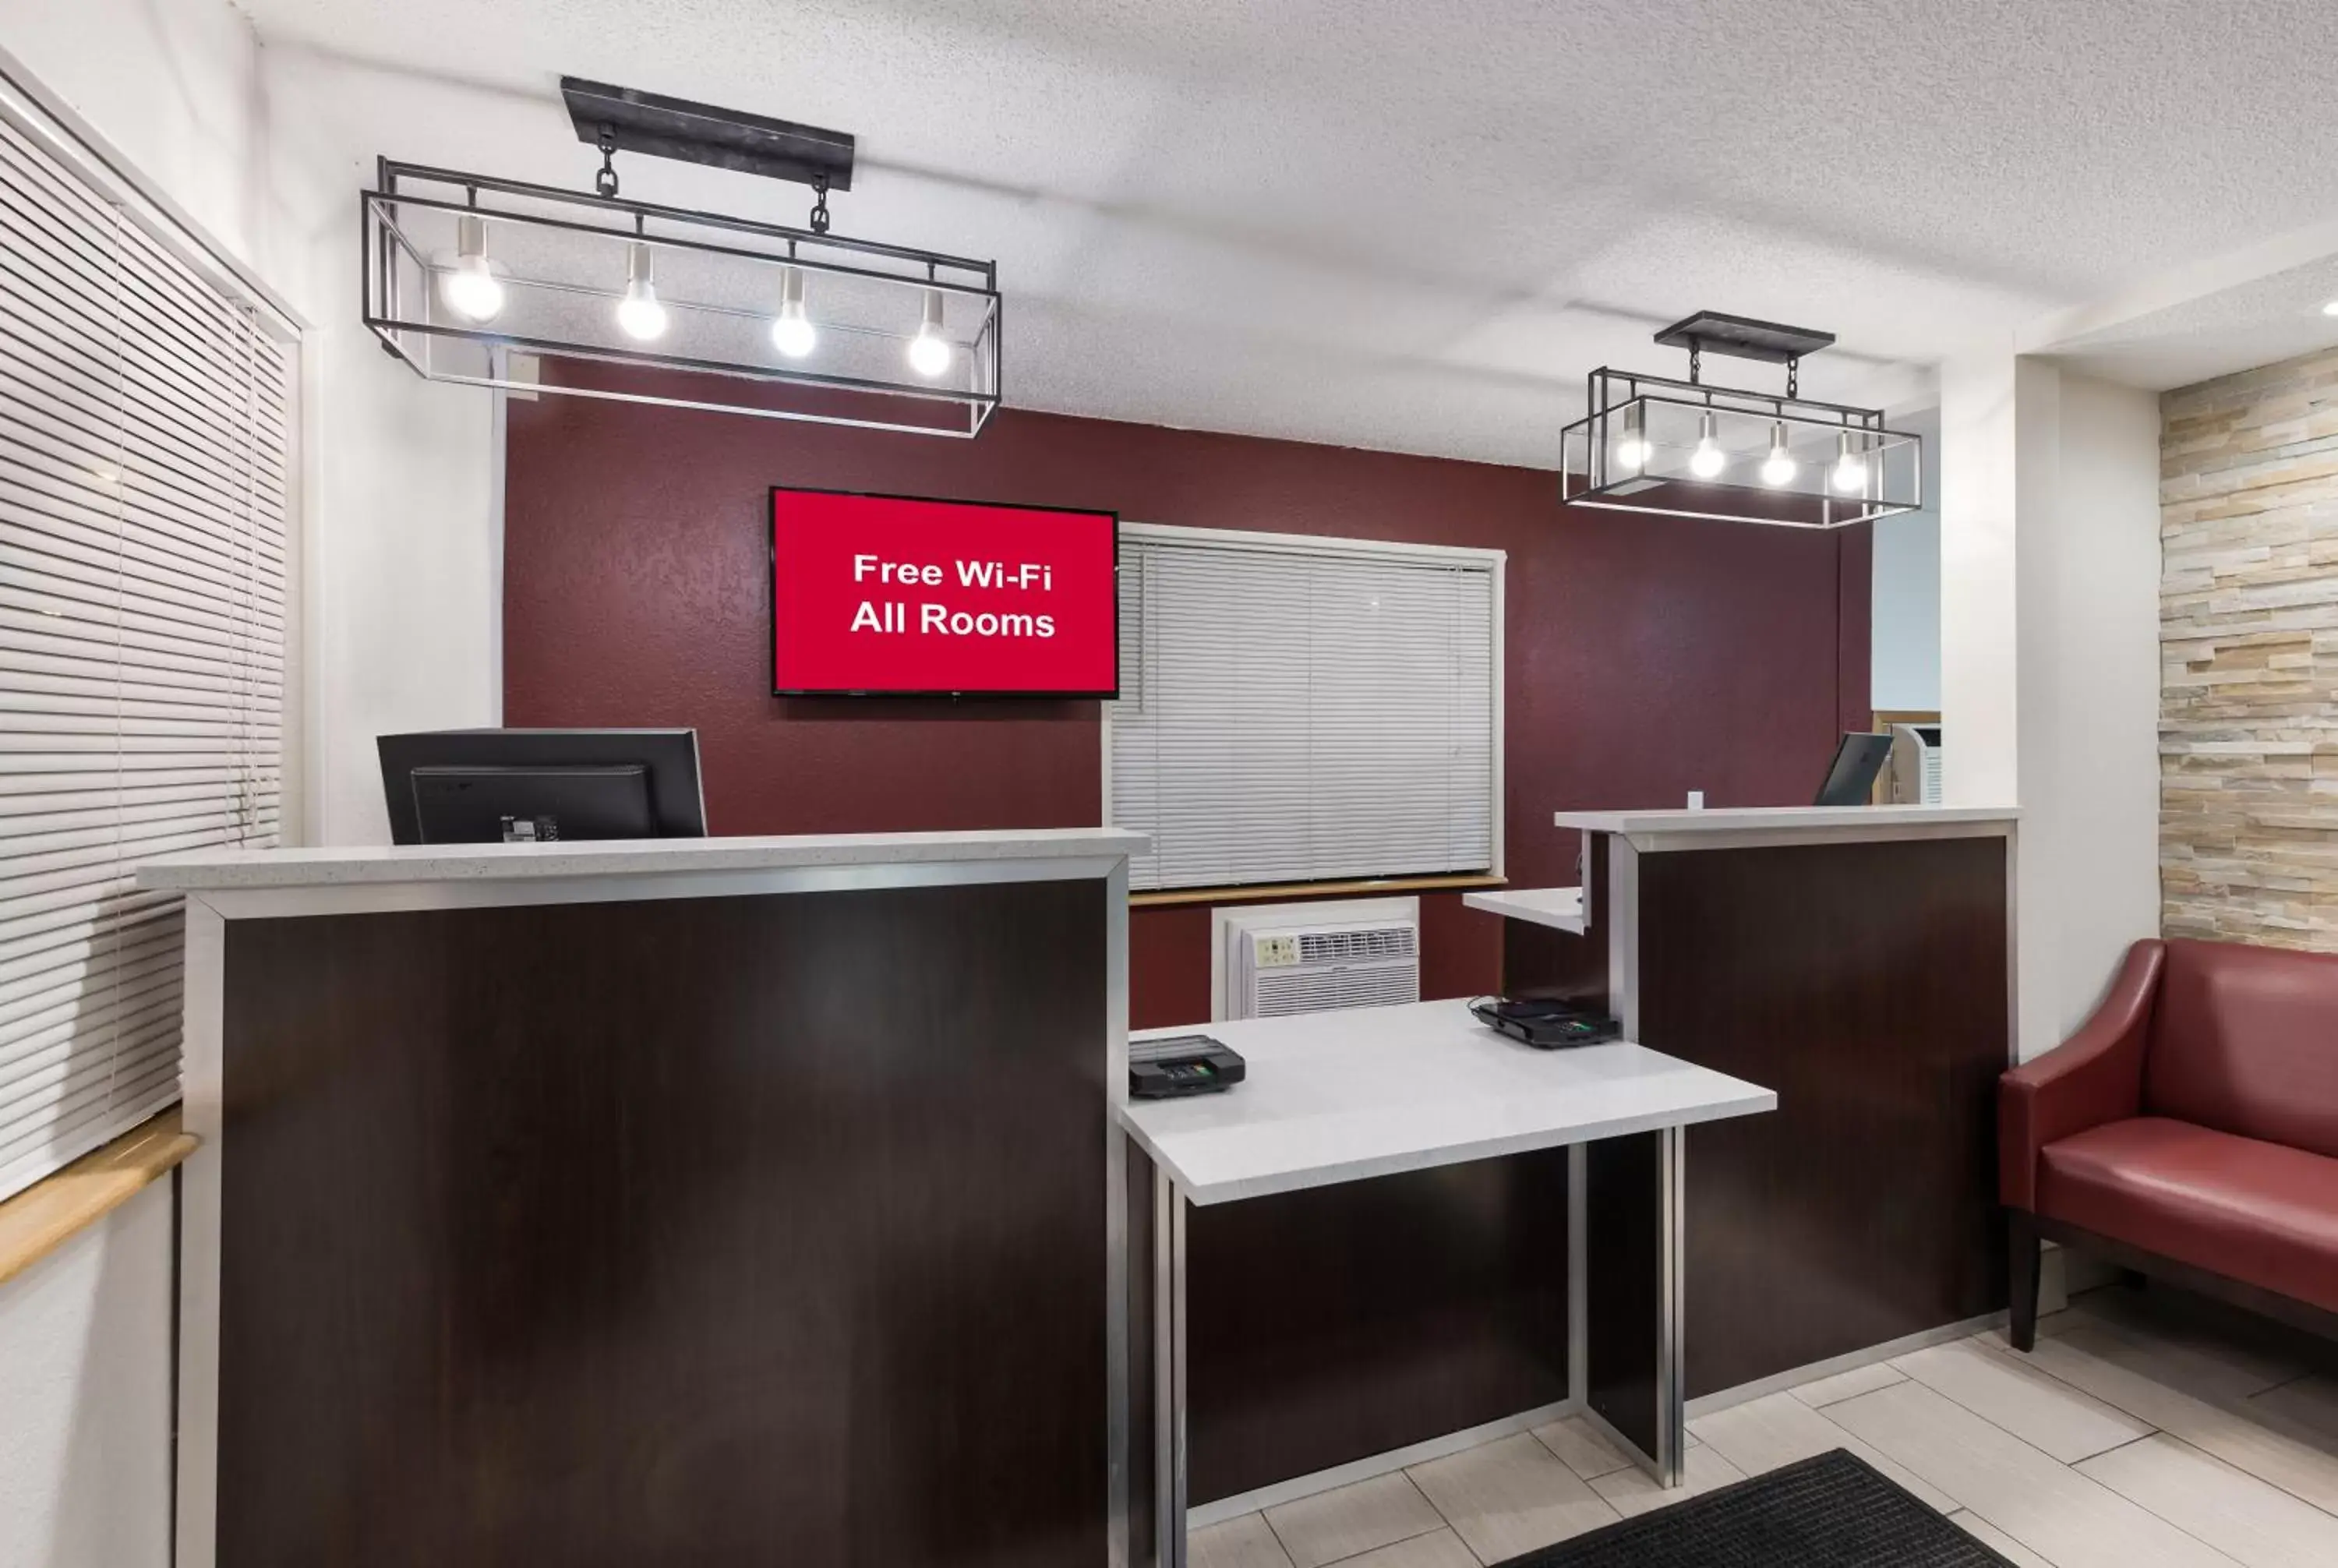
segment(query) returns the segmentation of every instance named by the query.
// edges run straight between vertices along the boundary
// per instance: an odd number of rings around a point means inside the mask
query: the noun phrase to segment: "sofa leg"
[[[2008,1210],[2009,1226],[2010,1317],[2009,1338],[2014,1349],[2027,1353],[2034,1348],[2039,1284],[2040,1247],[2032,1215],[2024,1210]]]

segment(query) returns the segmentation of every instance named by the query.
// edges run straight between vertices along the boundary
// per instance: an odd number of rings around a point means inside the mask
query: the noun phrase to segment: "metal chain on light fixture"
[[[617,148],[614,127],[605,124],[601,127],[598,146],[604,160],[602,168],[595,173],[594,183],[596,193],[604,198],[615,198],[619,190],[619,179],[614,166],[614,155]]]
[[[828,205],[829,178],[825,173],[815,175],[811,182],[816,194],[816,200],[809,216],[809,226],[816,234],[827,234],[830,224],[830,216]]]
[[[1796,399],[1799,396],[1798,382],[1799,357],[1789,358],[1786,362],[1786,397],[1790,399]]]

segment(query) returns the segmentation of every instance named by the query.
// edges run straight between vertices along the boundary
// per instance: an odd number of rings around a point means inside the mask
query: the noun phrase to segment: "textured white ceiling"
[[[2322,309],[2338,299],[2338,254],[2243,279],[2088,329],[2057,336],[2050,346],[2055,358],[2067,365],[2110,380],[2158,390],[2185,386],[2338,346],[2338,320]]]
[[[2338,6],[2329,0],[239,0],[268,41],[541,97],[548,142],[570,136],[554,83],[569,73],[850,131],[860,139],[857,189],[835,199],[839,230],[998,259],[1008,303],[1007,382],[1010,405],[1552,466],[1586,371],[1603,362],[1676,372],[1680,357],[1647,343],[1653,328],[1703,306],[1834,329],[1842,345],[1804,369],[1813,396],[1902,399],[1942,355],[2178,266],[2338,213],[2338,117],[2329,111]],[[740,210],[800,220],[803,191],[726,175]],[[594,161],[570,142],[579,185]]]

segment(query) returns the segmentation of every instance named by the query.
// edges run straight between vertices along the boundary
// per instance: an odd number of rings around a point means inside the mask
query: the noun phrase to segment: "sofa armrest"
[[[2109,991],[2092,1016],[2062,1045],[2001,1075],[1999,1096],[2000,1200],[2009,1206],[2034,1212],[2038,1153],[2048,1144],[2103,1123],[2132,1117],[2139,1112],[2146,1038],[2165,962],[2165,944],[2154,938],[2135,942]]]

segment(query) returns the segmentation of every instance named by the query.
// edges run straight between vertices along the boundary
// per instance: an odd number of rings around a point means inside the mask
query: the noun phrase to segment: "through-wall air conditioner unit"
[[[1936,723],[1921,724],[1895,723],[1892,727],[1890,759],[1891,800],[1895,804],[1934,806],[1940,804],[1942,757],[1941,726]]]
[[[1356,1007],[1390,1005],[1420,1000],[1418,900],[1405,899],[1274,906],[1220,912],[1221,956],[1218,1017],[1227,1019],[1270,1017]]]

